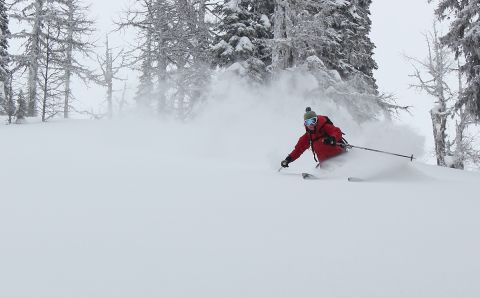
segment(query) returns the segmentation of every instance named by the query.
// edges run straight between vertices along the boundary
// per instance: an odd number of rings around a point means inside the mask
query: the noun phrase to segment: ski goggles
[[[306,126],[308,126],[315,125],[317,122],[317,117],[313,117],[313,118],[306,119],[304,122]]]

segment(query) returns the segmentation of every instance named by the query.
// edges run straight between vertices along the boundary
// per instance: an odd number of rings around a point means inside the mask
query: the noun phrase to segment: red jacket
[[[313,144],[313,148],[319,162],[323,161],[341,153],[345,151],[341,146],[336,146],[323,144],[323,139],[328,136],[334,137],[337,142],[341,142],[342,138],[342,131],[331,123],[327,117],[319,115],[317,117],[317,123],[313,131],[309,131],[306,126],[306,132],[299,140],[293,151],[289,155],[291,161],[298,159],[305,151],[311,147],[311,141]]]

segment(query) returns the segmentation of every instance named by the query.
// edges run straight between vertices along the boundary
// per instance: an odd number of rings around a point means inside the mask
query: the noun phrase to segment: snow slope
[[[280,162],[289,152],[302,132],[301,122],[291,117],[269,116],[251,111],[245,120],[220,110],[190,123],[182,124],[153,121],[75,121],[0,127],[2,147],[0,179],[2,187],[0,202],[0,298],[55,297],[63,298],[158,297],[369,297],[480,297],[480,202],[477,195],[480,176],[475,173],[446,169],[362,151],[353,151],[326,164],[316,172],[311,154],[307,152],[287,170],[277,172]],[[418,153],[417,137],[406,129],[380,124],[367,124],[361,129],[344,123],[352,143],[408,153]],[[325,179],[304,181],[297,174],[304,171],[315,173]],[[358,183],[346,182],[347,174],[371,179]]]

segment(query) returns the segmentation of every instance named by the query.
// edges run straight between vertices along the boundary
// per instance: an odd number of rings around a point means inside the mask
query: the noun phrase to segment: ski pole
[[[365,150],[380,153],[396,156],[411,159],[409,160],[413,162],[414,158],[415,159],[413,154],[410,156],[394,153],[389,152],[380,150],[363,147],[356,146],[348,144],[339,144],[337,145],[346,148],[353,148]]]

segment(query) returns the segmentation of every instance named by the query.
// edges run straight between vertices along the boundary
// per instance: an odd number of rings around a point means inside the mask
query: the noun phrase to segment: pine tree
[[[347,80],[358,75],[370,85],[369,92],[376,93],[377,86],[373,77],[373,71],[377,66],[373,58],[374,45],[368,36],[371,29],[370,10],[371,0],[339,1],[335,0],[309,1],[276,0],[274,19],[273,59],[275,68],[285,68],[304,64],[309,56],[317,56],[325,64],[327,68],[337,70],[342,77]]]
[[[478,49],[480,48],[480,16],[480,0],[440,0],[436,10],[436,14],[441,20],[454,18],[450,25],[449,32],[442,38],[442,42],[446,44],[454,50],[458,59],[461,55],[465,61],[460,67],[461,71],[467,78],[467,83],[463,91],[461,100],[457,105],[457,109],[466,106],[469,111],[478,119],[480,119],[480,53]]]
[[[12,123],[12,119],[16,112],[16,108],[14,100],[12,95],[11,90],[9,90],[6,100],[5,107],[5,111],[8,117],[8,123],[10,124]]]
[[[364,77],[370,84],[374,92],[376,93],[378,89],[373,73],[374,70],[378,69],[378,66],[373,57],[375,46],[369,36],[371,30],[372,22],[370,18],[370,7],[373,0],[355,0],[353,2],[355,10],[354,17],[356,25],[353,46],[349,48],[348,59],[349,63],[353,66],[354,69],[362,73]]]
[[[16,118],[16,123],[19,124],[23,123],[27,114],[27,105],[24,94],[22,90],[20,90],[17,101]]]
[[[272,65],[274,70],[290,68],[296,64],[296,58],[298,55],[295,50],[294,41],[295,32],[294,31],[294,24],[295,12],[289,0],[275,0],[273,19],[273,34],[272,57]]]
[[[253,57],[260,60],[268,66],[271,62],[270,48],[266,42],[273,37],[271,30],[271,23],[268,16],[273,10],[273,4],[268,5],[267,1],[241,0],[227,0],[225,3],[218,5],[216,10],[222,17],[221,22],[217,25],[216,29],[219,33],[213,43],[212,51],[215,59],[212,63],[216,66],[228,67],[236,62],[240,62],[245,61]]]
[[[147,36],[147,41],[145,45],[146,48],[142,49],[141,60],[141,66],[140,70],[139,83],[135,97],[135,99],[138,105],[145,109],[150,107],[153,94],[154,86],[153,82],[154,70],[153,62],[152,39],[151,35]]]
[[[5,5],[5,0],[0,0],[0,89],[0,113],[2,113],[2,107],[4,107],[4,110],[8,110],[7,106],[8,106],[9,90],[10,73],[9,70],[10,56],[8,52],[8,39],[10,36],[9,26],[9,21],[7,13],[7,9]],[[7,113],[8,115],[8,111],[4,111]]]

